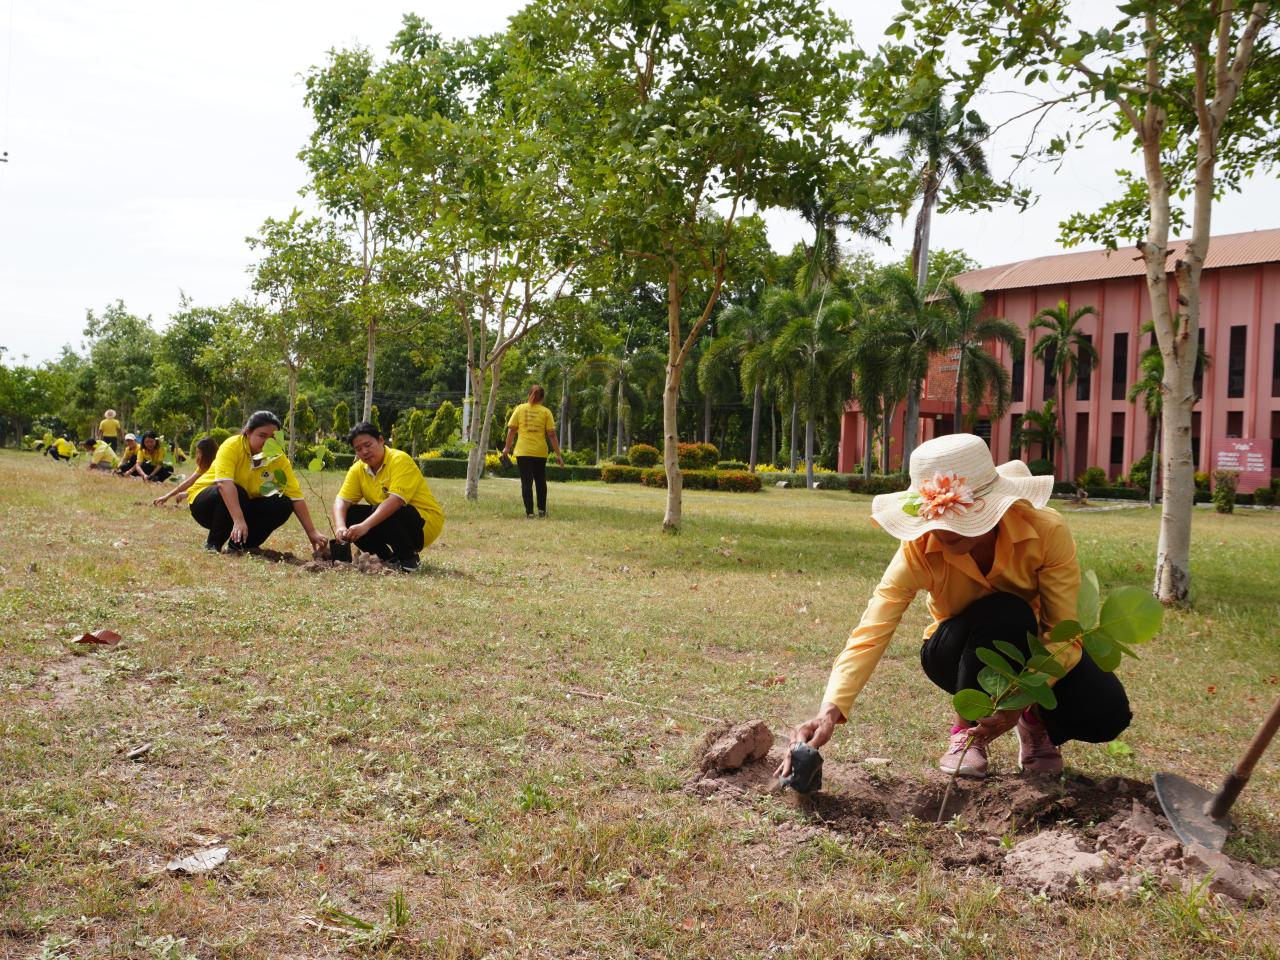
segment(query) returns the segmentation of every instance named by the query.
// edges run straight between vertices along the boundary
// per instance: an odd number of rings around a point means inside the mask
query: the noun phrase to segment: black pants
[[[137,462],[136,456],[124,456],[116,470],[116,472],[122,475],[126,474],[134,467]]]
[[[56,448],[50,448],[49,454],[54,460],[63,461],[69,461],[72,457],[61,455]]]
[[[387,560],[409,561],[416,557],[423,548],[424,520],[417,510],[406,504],[369,531],[366,535],[356,541],[356,545],[363,551],[377,555],[380,559]],[[367,504],[351,504],[347,511],[347,526],[363,522],[377,509]]]
[[[162,482],[172,475],[173,468],[165,464],[155,465],[148,462],[144,462],[141,468],[146,480],[154,482]]]
[[[283,496],[251,498],[243,488],[236,484],[240,508],[248,528],[248,535],[241,547],[259,548],[272,532],[285,523],[293,512],[293,501]],[[218,484],[214,483],[199,494],[190,504],[190,512],[196,522],[209,531],[206,545],[212,549],[221,549],[230,537],[234,523],[218,489]]]
[[[532,515],[534,508],[534,488],[536,484],[537,506],[540,512],[546,512],[547,491],[546,470],[547,457],[520,456],[516,458],[520,475],[522,497],[527,515]]]
[[[117,450],[117,438],[113,436],[111,437],[104,437],[103,442],[107,443],[113,451],[113,452]]]
[[[1031,607],[1017,595],[998,593],[977,600],[960,614],[942,622],[921,649],[921,663],[928,678],[952,695],[962,689],[981,689],[976,676],[984,666],[975,653],[976,647],[992,647],[994,639],[1006,640],[1028,654],[1027,636],[1038,634],[1038,625]],[[1132,716],[1125,691],[1116,675],[1101,670],[1083,650],[1080,662],[1052,687],[1059,705],[1052,711],[1036,708],[1053,743],[1060,744],[1070,740],[1098,743],[1113,741],[1130,723]]]

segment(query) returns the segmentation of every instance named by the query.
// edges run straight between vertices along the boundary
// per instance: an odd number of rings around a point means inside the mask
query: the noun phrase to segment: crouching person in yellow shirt
[[[291,514],[296,515],[315,549],[327,545],[327,538],[316,529],[289,460],[285,455],[265,456],[262,449],[281,426],[279,418],[268,410],[252,413],[241,434],[230,437],[220,445],[211,466],[192,483],[189,492],[191,515],[208,532],[205,548],[218,553],[229,540],[228,550],[257,549],[274,530],[285,523]],[[272,484],[265,495],[262,487]]]
[[[976,651],[1003,641],[1028,654],[1027,635],[1038,636],[1068,672],[1054,685],[1057,707],[1002,711],[978,721],[976,730],[957,714],[939,764],[941,771],[979,779],[988,773],[987,744],[1013,728],[1019,741],[1019,768],[1028,773],[1058,775],[1064,767],[1059,745],[1072,740],[1095,743],[1112,741],[1128,726],[1132,714],[1120,679],[1102,669],[1074,643],[1051,643],[1046,636],[1059,622],[1075,619],[1081,577],[1074,541],[1062,516],[1045,507],[1052,490],[1052,477],[1034,477],[1020,460],[996,466],[984,441],[975,435],[955,434],[924,442],[911,454],[909,490],[875,497],[871,520],[900,541],[899,547],[833,668],[819,713],[794,731],[793,741],[820,748],[850,716],[854,701],[871,676],[917,591],[926,591],[932,622],[925,632],[920,661],[927,678],[948,693],[979,688],[978,674],[984,667]],[[784,777],[790,769],[789,755],[777,772]]]
[[[419,468],[409,454],[387,446],[379,429],[369,422],[361,422],[352,428],[348,438],[357,456],[332,506],[337,540],[355,544],[362,550],[376,555],[383,560],[396,563],[406,572],[416,570],[420,562],[420,552],[438,537],[443,527],[443,514]]]
[[[87,451],[89,459],[88,469],[108,472],[112,472],[117,466],[119,462],[118,456],[109,444],[102,440],[87,439],[82,442],[83,448]]]

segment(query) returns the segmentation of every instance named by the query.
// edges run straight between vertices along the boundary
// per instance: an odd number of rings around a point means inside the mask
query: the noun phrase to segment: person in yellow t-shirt
[[[103,440],[86,439],[81,443],[89,456],[88,469],[109,472],[113,471],[119,463],[119,458],[111,447]]]
[[[263,448],[281,426],[281,420],[271,411],[257,411],[250,416],[241,433],[230,437],[220,445],[210,468],[198,477],[189,488],[190,511],[196,522],[209,531],[205,547],[218,553],[225,544],[232,551],[258,548],[273,531],[285,523],[291,514],[296,515],[313,547],[318,549],[327,545],[327,539],[314,525],[297,479],[287,456],[264,456]],[[263,488],[268,484],[272,485],[264,495]]]
[[[333,504],[333,518],[338,541],[355,544],[362,550],[399,565],[406,573],[416,570],[420,563],[420,552],[436,540],[443,528],[444,516],[420,469],[409,454],[387,446],[380,429],[365,420],[351,429],[348,439],[357,457],[347,474]]]
[[[138,460],[140,450],[135,433],[125,433],[123,450],[120,455],[120,462],[116,469],[116,473],[121,476],[128,476],[133,472]]]
[[[134,465],[126,475],[134,475],[152,482],[162,482],[172,475],[173,467],[165,463],[167,448],[154,431],[148,431],[142,436]]]
[[[56,460],[69,461],[78,455],[78,450],[68,435],[65,434],[54,439],[50,445],[46,448],[45,453]]]
[[[918,591],[926,591],[933,622],[925,631],[920,663],[931,681],[949,693],[978,688],[982,662],[975,651],[1008,642],[1028,655],[1027,635],[1038,636],[1067,672],[1054,686],[1057,707],[1004,710],[976,722],[977,729],[957,714],[940,767],[943,772],[978,778],[987,775],[987,744],[1010,729],[1017,729],[1020,768],[1029,773],[1057,775],[1064,767],[1059,745],[1070,740],[1108,742],[1116,738],[1133,718],[1121,680],[1102,669],[1072,641],[1055,643],[1047,637],[1057,623],[1075,619],[1081,575],[1074,542],[1063,517],[1045,506],[1052,491],[1053,477],[1034,477],[1018,460],[996,467],[984,440],[971,434],[954,434],[924,442],[911,454],[909,490],[875,497],[872,507],[872,522],[900,540],[899,548],[835,663],[818,714],[794,730],[791,741],[818,748],[829,740],[838,724],[848,721],[853,703],[875,669],[908,607]],[[790,773],[790,753],[777,771],[780,777]]]
[[[547,512],[546,462],[549,454],[548,443],[555,453],[559,465],[564,465],[553,417],[550,410],[542,403],[546,393],[541,385],[534,385],[530,391],[527,402],[516,406],[509,420],[506,440],[502,453],[504,457],[511,457],[513,444],[521,481],[521,491],[527,517],[534,517],[534,491],[536,486],[538,516],[545,519]]]
[[[211,436],[204,436],[195,445],[195,470],[174,489],[163,495],[153,499],[152,504],[158,506],[165,504],[169,499],[174,499],[179,502],[187,497],[187,490],[211,467],[218,450],[218,446]]]
[[[104,413],[104,417],[98,426],[98,438],[108,444],[114,453],[117,449],[117,444],[124,431],[115,410],[107,409]]]

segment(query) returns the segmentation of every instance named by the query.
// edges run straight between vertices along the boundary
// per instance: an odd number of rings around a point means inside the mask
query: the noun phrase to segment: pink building
[[[1151,448],[1146,410],[1125,398],[1138,376],[1138,359],[1151,340],[1138,330],[1151,314],[1142,259],[1132,250],[1069,253],[974,271],[955,278],[963,288],[985,293],[989,312],[1015,322],[1025,334],[1038,311],[1066,300],[1072,310],[1091,304],[1099,315],[1082,319],[1080,327],[1099,352],[1099,363],[1092,369],[1082,366],[1079,380],[1068,391],[1067,418],[1072,472],[1078,474],[1090,465],[1103,468],[1111,478],[1121,475]],[[1260,440],[1269,456],[1272,475],[1280,474],[1280,229],[1214,237],[1202,277],[1201,339],[1212,361],[1199,377],[1201,398],[1193,415],[1193,446],[1198,470],[1208,471],[1214,442],[1230,437]],[[982,410],[975,431],[988,440],[999,461],[1008,457],[1012,433],[1025,410],[1037,410],[1058,393],[1043,364],[1031,358],[1032,336],[1028,336],[1024,361],[1016,362],[1002,349],[1016,399],[1009,413],[994,423]],[[920,435],[921,440],[953,432],[955,363],[938,356],[925,383]],[[848,402],[842,422],[839,470],[852,473],[860,468],[865,422],[855,401]],[[902,416],[900,404],[890,452],[896,470],[901,462]],[[1171,265],[1185,244],[1172,243]],[[1241,492],[1250,492],[1256,484],[1241,483]]]

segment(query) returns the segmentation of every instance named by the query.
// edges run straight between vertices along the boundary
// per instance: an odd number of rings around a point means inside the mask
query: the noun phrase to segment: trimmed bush
[[[741,461],[733,460],[727,460],[723,461],[718,461],[715,466],[715,470],[734,471],[742,471],[750,469],[747,464]]]
[[[661,458],[660,451],[654,446],[647,444],[632,444],[628,454],[628,461],[631,466],[641,468],[653,467],[658,464]]]
[[[424,476],[438,478],[466,478],[468,461],[464,458],[442,457],[419,460],[420,469]]]
[[[1207,493],[1210,492],[1210,475],[1206,472],[1198,471],[1194,473],[1194,485],[1196,490]]]
[[[1217,513],[1224,514],[1230,514],[1234,512],[1238,479],[1238,472],[1224,470],[1215,470],[1212,475],[1213,483],[1212,499]]]
[[[606,483],[641,483],[645,469],[637,466],[628,466],[612,464],[599,468],[601,479]]]
[[[549,481],[565,482],[586,481],[597,481],[602,479],[602,468],[592,465],[567,465],[562,467],[557,464],[549,462],[546,468],[546,476]],[[518,471],[514,471],[513,475],[518,475]]]
[[[719,451],[714,445],[707,443],[679,443],[678,448],[678,463],[681,470],[686,471],[713,470],[720,457]]]
[[[1050,476],[1054,474],[1055,470],[1054,464],[1044,459],[1036,459],[1028,462],[1028,468],[1033,476]]]
[[[718,470],[714,472],[717,489],[732,492],[759,492],[762,487],[762,482],[759,476],[747,471],[729,470]]]
[[[593,451],[586,449],[562,451],[566,465],[579,466],[595,466],[595,457]]]
[[[846,488],[852,493],[867,495],[877,495],[898,492],[906,489],[910,483],[909,477],[902,473],[883,475],[873,475],[869,478],[865,478],[860,474],[847,475]],[[800,475],[802,482],[804,475]]]
[[[1270,487],[1260,487],[1254,491],[1253,498],[1255,505],[1269,507],[1275,504],[1276,498],[1275,491]]]
[[[324,469],[333,469],[335,465],[335,459],[334,452],[324,444],[318,444],[311,446],[298,446],[298,465],[303,469],[308,469],[312,460],[318,458],[323,461]]]
[[[1150,483],[1152,467],[1152,456],[1150,451],[1129,466],[1128,481],[1136,487],[1147,489]]]
[[[716,489],[716,471],[704,470],[682,470],[682,489],[686,490],[703,489]],[[665,489],[668,485],[664,468],[651,468],[643,471],[642,482],[647,486]]]
[[[1097,487],[1106,486],[1108,478],[1106,472],[1103,468],[1095,466],[1091,466],[1084,471],[1076,480],[1077,484],[1086,487]]]
[[[607,457],[607,462],[618,465],[631,465],[628,456],[624,454],[618,454]]]
[[[334,468],[345,471],[350,469],[355,461],[355,457],[354,453],[334,453]]]

